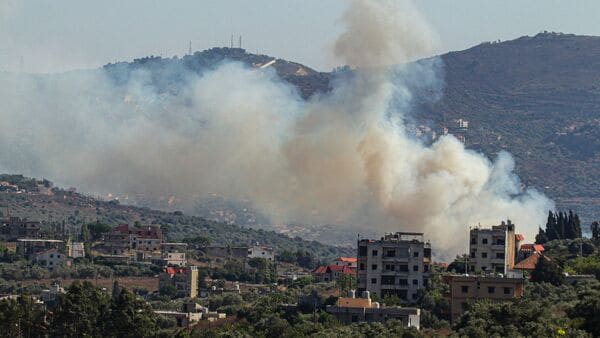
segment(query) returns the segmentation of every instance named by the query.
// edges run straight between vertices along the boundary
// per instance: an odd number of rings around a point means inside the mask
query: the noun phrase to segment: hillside
[[[585,225],[600,217],[600,119],[600,37],[583,36],[555,33],[541,33],[532,37],[527,36],[506,42],[483,43],[470,49],[440,55],[444,64],[445,78],[444,95],[436,104],[421,103],[419,96],[415,98],[417,108],[413,112],[418,123],[428,126],[439,133],[443,126],[453,127],[453,121],[461,118],[469,121],[469,127],[465,134],[467,147],[483,152],[492,158],[501,150],[507,150],[515,156],[517,172],[525,185],[535,187],[555,199],[560,209],[573,208],[581,215]],[[103,68],[117,81],[125,80],[132,70],[142,68],[150,71],[154,84],[162,90],[175,90],[185,83],[185,74],[190,71],[199,74],[214,67],[225,60],[240,61],[251,67],[260,67],[274,58],[269,56],[250,54],[243,49],[215,48],[178,59],[168,59],[153,57],[135,60],[131,63],[109,64]],[[281,78],[296,86],[303,97],[307,98],[316,93],[329,91],[332,73],[320,73],[298,63],[278,59],[272,66]],[[218,203],[219,214],[227,214],[227,220],[256,219],[253,215],[237,214],[235,209]],[[198,214],[213,218],[210,209],[216,205],[212,202],[198,208]]]
[[[187,237],[204,236],[208,238],[213,245],[246,245],[258,242],[273,247],[277,250],[307,250],[322,259],[354,254],[354,249],[329,246],[313,241],[307,241],[298,237],[292,238],[272,231],[258,230],[242,227],[236,225],[215,222],[199,217],[186,215],[181,212],[167,212],[119,204],[117,201],[104,201],[72,191],[65,190],[58,188],[44,189],[40,191],[31,188],[35,186],[35,180],[28,179],[18,175],[0,175],[0,181],[16,184],[22,191],[17,192],[0,189],[0,213],[3,217],[8,215],[26,218],[43,222],[41,230],[50,235],[60,231],[63,220],[68,231],[78,234],[82,224],[98,221],[114,226],[123,223],[133,223],[138,221],[144,224],[160,224],[170,241],[179,241]]]
[[[462,118],[470,121],[466,144],[493,157],[499,150],[507,150],[515,157],[519,174],[524,184],[535,187],[557,200],[559,207],[574,207],[588,220],[600,218],[600,145],[598,138],[600,127],[600,37],[579,36],[553,33],[542,33],[532,37],[522,37],[515,40],[498,43],[485,43],[464,51],[448,53],[442,56],[445,66],[446,87],[443,99],[435,105],[422,110],[421,118],[434,121],[438,124],[447,124],[452,120]]]

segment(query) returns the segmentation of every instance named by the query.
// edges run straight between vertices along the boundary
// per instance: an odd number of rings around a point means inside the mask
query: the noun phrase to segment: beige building
[[[358,243],[357,270],[357,288],[359,292],[368,291],[378,296],[395,295],[404,301],[411,302],[416,302],[418,290],[426,286],[429,279],[431,259],[431,247],[429,242],[425,242],[422,233],[398,232],[387,234],[379,240],[360,239]]]
[[[68,257],[75,258],[80,258],[85,257],[85,247],[83,242],[69,242],[67,245]]]
[[[198,294],[198,271],[196,266],[191,266],[186,268],[181,268],[167,267],[159,277],[159,289],[166,285],[172,285],[177,289],[180,297],[196,298]]]
[[[501,225],[493,226],[490,228],[475,227],[470,229],[470,241],[469,250],[470,254],[469,265],[469,273],[475,273],[484,272],[501,273],[505,274],[512,270],[515,264],[515,257],[517,252],[517,248],[515,244],[515,225],[509,220],[506,222],[502,221]]]
[[[391,307],[386,307],[376,302],[372,302],[368,291],[363,292],[363,298],[355,298],[355,293],[352,289],[346,297],[340,297],[334,306],[328,305],[326,310],[337,318],[337,320],[345,324],[349,324],[357,322],[383,322],[390,319],[400,320],[405,326],[419,329],[420,325],[420,309],[416,308],[395,306]]]
[[[488,299],[496,301],[510,300],[516,298],[520,298],[523,294],[524,282],[524,278],[513,278],[489,276],[450,275],[449,275],[443,276],[444,282],[449,285],[449,292],[444,296],[448,299],[450,306],[450,316],[453,321],[458,320],[466,309],[469,302],[473,302],[479,299]]]
[[[268,247],[264,246],[255,245],[251,247],[248,250],[247,258],[249,259],[256,258],[261,258],[265,259],[269,261],[273,261],[275,260],[275,256],[273,248]]]
[[[185,266],[187,263],[186,254],[183,252],[162,252],[160,257],[156,258],[152,258],[152,263],[156,265],[165,266]]]

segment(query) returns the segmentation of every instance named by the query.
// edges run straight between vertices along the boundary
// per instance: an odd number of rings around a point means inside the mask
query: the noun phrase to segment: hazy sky
[[[191,0],[117,0],[88,1],[76,0],[0,0],[0,70],[18,70],[23,56],[23,70],[29,72],[53,72],[71,69],[97,67],[109,62],[120,61],[153,54],[167,56],[186,54],[188,47],[188,40],[192,41],[194,50],[229,45],[231,34],[243,34],[243,47],[252,52],[263,53],[301,62],[321,70],[328,70],[336,64],[331,57],[329,46],[341,28],[338,19],[345,5],[343,0],[257,0],[253,1],[233,0],[205,1]],[[594,0],[576,2],[551,0],[507,1],[475,1],[426,0],[416,3],[438,32],[440,39],[439,52],[464,49],[483,41],[512,39],[524,35],[532,35],[544,30],[593,35],[600,35],[600,1]]]

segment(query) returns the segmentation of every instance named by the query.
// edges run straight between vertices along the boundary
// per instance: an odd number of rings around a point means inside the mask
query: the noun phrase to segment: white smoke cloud
[[[508,217],[517,224],[517,230],[531,239],[552,203],[534,190],[521,191],[511,156],[502,152],[494,162],[466,148],[452,136],[445,136],[429,147],[407,135],[404,123],[411,104],[411,88],[422,86],[435,90],[441,89],[440,60],[408,64],[404,63],[431,52],[436,45],[436,36],[409,1],[351,1],[343,20],[347,29],[335,45],[336,57],[357,68],[354,72],[341,74],[334,82],[334,91],[305,101],[273,72],[250,69],[239,64],[224,64],[200,77],[190,75],[192,84],[176,94],[158,94],[149,82],[147,73],[140,71],[124,86],[115,86],[102,71],[81,71],[49,76],[0,74],[0,119],[0,170],[53,179],[60,183],[79,187],[84,191],[102,194],[172,196],[187,203],[214,193],[234,199],[247,200],[278,222],[326,223],[343,225],[360,225],[380,231],[422,231],[432,241],[436,256],[446,258],[465,251],[469,225],[496,224]]]

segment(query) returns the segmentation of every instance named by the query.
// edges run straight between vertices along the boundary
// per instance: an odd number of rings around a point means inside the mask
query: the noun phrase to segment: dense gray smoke
[[[410,60],[431,53],[436,44],[436,36],[409,1],[350,1],[343,20],[346,30],[334,45],[335,56],[356,69],[352,72],[339,73],[332,91],[303,101],[291,86],[283,82],[270,69],[260,70],[229,62],[201,76],[190,75],[192,84],[176,94],[159,94],[149,83],[148,74],[140,70],[124,85],[115,86],[102,70],[70,72],[58,75],[30,75],[0,74],[0,152],[0,169],[49,179],[95,194],[112,194],[127,202],[127,196],[163,196],[185,207],[197,199],[216,194],[239,200],[249,200],[275,222],[327,223],[343,225],[362,225],[382,231],[422,231],[433,243],[438,257],[446,258],[465,250],[469,225],[496,224],[508,217],[516,223],[519,231],[531,239],[552,203],[534,190],[521,191],[511,156],[502,152],[494,162],[466,148],[452,136],[444,136],[429,147],[406,133],[404,122],[412,99],[409,87],[416,85],[441,90],[440,60],[408,64]]]

